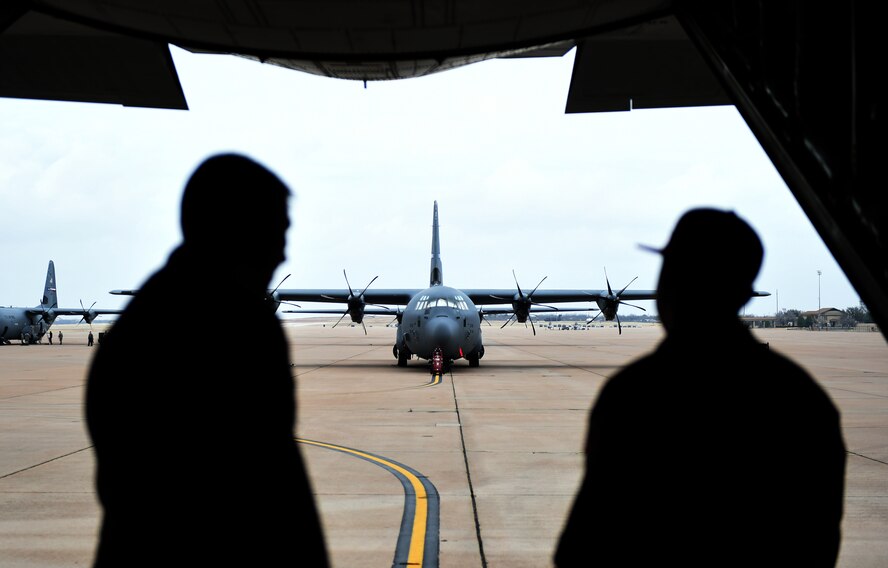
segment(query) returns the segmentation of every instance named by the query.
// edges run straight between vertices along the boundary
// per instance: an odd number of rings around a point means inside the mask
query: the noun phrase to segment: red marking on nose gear
[[[432,370],[433,374],[439,374],[443,372],[443,367],[444,363],[443,358],[443,354],[441,348],[435,348],[432,358]]]
[[[459,347],[459,355],[460,357],[464,357],[464,353],[461,347]]]

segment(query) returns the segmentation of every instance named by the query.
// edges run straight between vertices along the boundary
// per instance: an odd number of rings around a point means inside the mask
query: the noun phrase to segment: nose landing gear
[[[431,364],[431,370],[433,375],[441,375],[444,370],[444,360],[443,353],[441,348],[435,348],[432,355]]]

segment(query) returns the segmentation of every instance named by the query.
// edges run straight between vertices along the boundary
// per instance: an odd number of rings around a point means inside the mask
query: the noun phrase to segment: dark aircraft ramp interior
[[[852,0],[826,5],[784,0],[749,2],[734,0],[566,0],[555,2],[474,2],[467,0],[393,0],[380,4],[356,0],[300,1],[243,0],[136,3],[125,0],[13,0],[0,5],[0,96],[94,102],[176,109],[188,108],[168,49],[169,43],[196,52],[227,53],[322,76],[368,81],[412,78],[492,58],[559,56],[576,47],[575,66],[565,107],[567,113],[626,111],[636,108],[735,104],[882,330],[888,334],[888,211],[884,183],[877,184],[876,160],[885,155],[886,138],[878,135],[884,125],[886,91],[876,76],[880,71],[875,25],[882,22],[880,4]]]

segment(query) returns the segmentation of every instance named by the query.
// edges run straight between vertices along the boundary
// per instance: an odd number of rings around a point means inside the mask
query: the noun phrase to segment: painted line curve
[[[311,440],[296,438],[297,443],[324,448],[344,453],[370,462],[387,470],[398,478],[404,488],[405,500],[403,515],[392,566],[396,568],[406,566],[425,568],[437,568],[439,555],[440,513],[440,500],[436,488],[426,476],[403,464],[387,458],[352,448]]]

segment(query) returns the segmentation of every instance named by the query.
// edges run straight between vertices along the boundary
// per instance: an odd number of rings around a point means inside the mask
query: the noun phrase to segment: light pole
[[[817,270],[818,278],[818,312],[821,308],[821,284],[820,286],[822,270]]]

